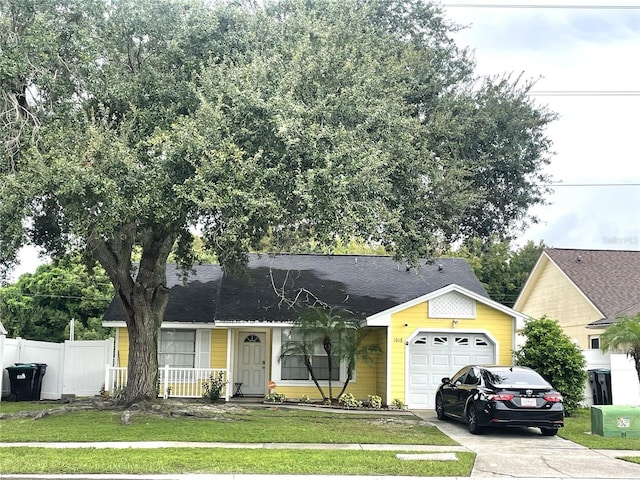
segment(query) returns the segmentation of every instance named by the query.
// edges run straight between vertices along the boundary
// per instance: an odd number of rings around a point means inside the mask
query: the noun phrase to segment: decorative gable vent
[[[475,300],[457,292],[453,291],[437,297],[429,301],[429,318],[449,318],[458,319],[460,318],[471,319],[475,318]]]

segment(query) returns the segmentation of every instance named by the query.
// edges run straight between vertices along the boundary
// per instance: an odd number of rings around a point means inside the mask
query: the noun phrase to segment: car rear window
[[[486,383],[494,385],[548,385],[548,382],[535,371],[527,370],[513,370],[507,368],[503,369],[495,369],[482,371]]]

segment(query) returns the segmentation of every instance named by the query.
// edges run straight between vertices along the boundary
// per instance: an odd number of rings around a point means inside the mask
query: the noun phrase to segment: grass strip
[[[406,452],[379,451],[309,450],[256,450],[181,448],[108,450],[102,449],[55,449],[10,447],[2,449],[2,472],[9,474],[148,474],[198,473],[219,474],[282,474],[373,475],[440,476],[470,476],[475,454],[456,451],[459,461],[404,461],[396,459],[396,454]]]
[[[58,408],[62,405],[58,402],[34,401],[24,401],[18,402],[0,401],[0,414],[9,414],[28,411],[34,411],[57,408]]]
[[[591,434],[591,415],[589,409],[580,409],[565,419],[565,426],[558,431],[561,437],[592,449],[625,450],[640,450],[640,438],[604,437],[599,435]]]

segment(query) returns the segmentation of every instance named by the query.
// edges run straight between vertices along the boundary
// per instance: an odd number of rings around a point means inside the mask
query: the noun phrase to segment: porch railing
[[[158,370],[158,396],[164,398],[201,398],[205,392],[203,384],[212,378],[216,379],[221,378],[224,385],[220,397],[229,400],[230,391],[226,369],[198,368],[187,368],[171,367],[167,365]],[[105,376],[105,392],[112,396],[117,396],[127,385],[127,367],[112,367],[107,365]]]

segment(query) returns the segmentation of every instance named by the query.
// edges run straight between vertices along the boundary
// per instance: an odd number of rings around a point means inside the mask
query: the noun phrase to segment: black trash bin
[[[593,399],[593,405],[602,405],[603,403],[602,393],[602,389],[600,384],[598,380],[598,370],[588,370],[588,376],[589,382],[592,393]]]
[[[42,387],[43,378],[46,372],[47,364],[43,363],[34,363],[38,367],[34,379],[34,384],[32,394],[33,392],[33,400],[40,400]]]
[[[16,363],[17,366],[24,365],[29,365],[37,367],[33,379],[33,381],[30,400],[34,400],[39,401],[41,396],[42,383],[43,379],[42,377],[46,374],[47,364],[43,363],[32,363],[26,364],[20,363]]]
[[[601,369],[597,371],[597,379],[601,389],[602,393],[602,405],[612,405],[612,401],[611,374],[610,370]]]
[[[15,364],[14,366],[6,367],[9,375],[11,394],[10,398],[15,401],[22,401],[33,400],[34,392],[34,381],[38,371],[38,366],[34,364]]]

